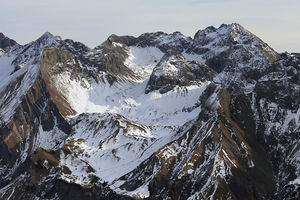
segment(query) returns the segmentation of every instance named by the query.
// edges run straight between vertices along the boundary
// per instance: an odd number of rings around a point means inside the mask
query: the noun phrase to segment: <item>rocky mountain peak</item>
[[[136,38],[132,36],[120,36],[113,34],[109,36],[106,42],[110,43],[111,44],[122,44],[127,46],[134,45]]]
[[[13,46],[17,44],[17,42],[7,37],[2,33],[0,31],[0,47],[1,49],[5,49]]]
[[[60,36],[55,36],[49,32],[45,32],[43,35],[38,38],[35,42],[43,46],[46,45],[52,45],[53,43],[57,43],[62,40]]]
[[[92,50],[89,47],[82,43],[75,41],[74,41],[70,39],[66,39],[62,41],[61,40],[59,48],[63,50],[68,51],[77,56],[80,56]]]
[[[252,34],[240,25],[236,23],[232,23],[234,24],[223,24],[218,28],[211,26],[203,30],[200,30],[195,34],[194,39],[194,43],[195,41],[198,45],[207,46],[205,45],[224,46],[229,46],[233,44],[242,43],[242,36],[247,36],[251,39]]]
[[[55,36],[48,32],[46,32],[40,37],[38,39],[18,48],[15,49],[16,58],[13,60],[13,64],[14,64],[16,69],[19,69],[26,65],[31,64],[35,64],[39,63],[42,52],[45,47],[57,48],[60,45],[61,39],[59,36]]]
[[[46,32],[42,34],[39,38],[39,39],[44,38],[45,39],[50,38],[54,38],[60,40],[61,40],[61,37],[60,36],[56,36],[51,33],[47,31]]]
[[[153,46],[158,48],[164,52],[166,52],[170,49],[175,49],[182,52],[183,50],[189,46],[192,40],[190,37],[187,37],[183,35],[183,34],[179,32],[175,32],[171,34],[169,34],[162,32],[156,32],[152,33],[147,33],[143,34],[137,38],[135,45],[138,46],[142,47]]]

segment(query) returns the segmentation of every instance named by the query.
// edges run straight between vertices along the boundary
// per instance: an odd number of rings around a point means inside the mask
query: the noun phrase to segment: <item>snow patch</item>
[[[91,175],[94,173],[91,173],[91,169],[89,168],[90,166],[86,163],[76,159],[71,155],[65,155],[63,151],[61,151],[60,157],[60,161],[59,166],[60,166],[62,170],[60,171],[64,171],[63,168],[66,167],[69,169],[70,173],[71,174],[66,173],[62,173],[60,174],[60,178],[70,183],[75,183],[84,186],[89,186],[91,182]]]
[[[150,76],[154,67],[160,60],[163,56],[165,54],[158,49],[159,48],[151,47],[147,47],[143,48],[134,46],[130,46],[128,50],[128,57],[124,63],[124,64],[136,74],[140,76],[141,76],[142,80],[144,80]]]
[[[203,63],[205,63],[206,60],[200,55],[199,54],[189,53],[183,52],[182,54],[185,58],[187,61],[195,61]]]
[[[236,164],[231,160],[226,152],[222,149],[222,151],[227,159],[233,166],[237,168]]]
[[[2,85],[2,82],[5,81],[9,81],[9,79],[7,79],[12,72],[13,72],[14,68],[12,64],[12,62],[15,58],[15,56],[13,55],[10,56],[6,54],[2,55],[0,55],[0,85]]]

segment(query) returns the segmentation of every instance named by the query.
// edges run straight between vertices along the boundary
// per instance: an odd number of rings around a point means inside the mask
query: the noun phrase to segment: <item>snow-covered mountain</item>
[[[64,40],[47,32],[35,41],[22,46],[0,33],[0,199],[274,199],[296,199],[300,197],[300,60],[299,54],[278,53],[257,37],[237,23],[199,30],[192,39],[178,32],[168,34],[161,32],[143,34],[139,37],[111,35],[104,43],[92,49],[79,42],[68,39]]]

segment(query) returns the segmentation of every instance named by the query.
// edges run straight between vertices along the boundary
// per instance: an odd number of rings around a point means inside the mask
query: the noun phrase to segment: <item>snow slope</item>
[[[179,136],[175,134],[187,123],[195,119],[198,115],[201,108],[196,105],[201,94],[209,83],[208,81],[202,85],[196,85],[183,88],[178,88],[165,94],[161,94],[157,91],[145,94],[145,88],[147,83],[147,79],[142,82],[125,81],[113,84],[112,86],[106,82],[98,84],[94,83],[87,88],[82,87],[78,82],[70,80],[68,74],[62,74],[57,77],[57,83],[63,85],[68,85],[68,89],[64,90],[72,107],[77,111],[78,119],[75,117],[79,123],[75,127],[75,133],[68,138],[83,154],[78,155],[79,159],[84,160],[89,163],[95,169],[97,176],[106,181],[111,182],[131,171],[161,147]],[[136,68],[140,66],[142,70],[153,67],[150,62],[142,63],[138,62],[141,58],[137,55],[143,55],[143,51],[148,51],[148,49],[142,49],[140,53],[136,51],[142,48],[135,48],[135,62],[128,64]],[[90,123],[106,123],[113,124],[115,120],[119,125],[105,128],[100,130],[90,127]],[[84,113],[96,113],[88,115],[87,119],[80,115]],[[116,132],[116,136],[111,134]]]
[[[136,74],[139,74],[142,78],[144,80],[150,76],[154,67],[164,55],[165,54],[158,49],[159,48],[153,47],[147,47],[143,48],[134,46],[130,46],[129,49],[128,53],[129,55],[127,59],[124,64],[129,68]]]

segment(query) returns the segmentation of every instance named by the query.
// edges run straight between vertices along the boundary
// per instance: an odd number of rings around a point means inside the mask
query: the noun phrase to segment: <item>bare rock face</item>
[[[72,54],[61,50],[55,49],[44,49],[41,61],[41,66],[40,68],[42,77],[50,94],[51,98],[58,107],[59,110],[64,116],[76,114],[76,111],[69,104],[65,95],[65,89],[63,84],[59,85],[57,83],[57,79],[59,79],[59,75],[66,72],[74,66],[76,72],[76,67],[78,68],[79,63],[73,63],[75,58]],[[67,67],[69,61],[69,65],[72,64],[72,67]]]
[[[111,35],[105,42],[91,50],[79,56],[81,63],[86,66],[93,68],[96,74],[105,73],[105,79],[111,84],[115,83],[119,79],[137,79],[138,75],[134,74],[131,69],[128,68],[124,63],[128,55],[127,49],[130,44],[134,43],[135,38],[130,36],[121,36]],[[98,81],[104,81],[103,80]]]
[[[30,159],[30,155],[37,147],[42,146],[49,148],[56,148],[63,143],[64,138],[71,132],[71,128],[64,118],[60,114],[55,104],[50,99],[43,80],[42,80],[40,75],[24,97],[23,100],[16,109],[14,114],[6,125],[2,125],[1,130],[1,139],[2,137],[1,148],[5,151],[1,151],[1,166],[3,170],[1,172],[2,179],[1,180],[1,185],[7,184],[11,179],[16,177],[28,170],[28,163]]]
[[[212,81],[216,74],[213,70],[203,63],[198,63],[194,61],[186,61],[184,57],[181,54],[171,55],[166,54],[153,70],[146,88],[145,92],[146,94],[152,91],[157,90],[161,93],[165,93],[175,88],[176,86],[181,87],[200,84],[208,81]]]
[[[300,60],[298,54],[283,53],[279,54],[256,36],[237,23],[199,30],[192,39],[178,32],[170,34],[160,32],[143,34],[139,37],[111,35],[105,42],[93,49],[69,39],[64,40],[47,32],[35,41],[22,46],[0,34],[0,136],[0,199],[187,199],[299,199],[300,149],[300,95]]]
[[[171,34],[169,34],[162,32],[156,32],[154,33],[147,33],[143,34],[137,38],[136,37],[135,43],[134,45],[142,47],[153,46],[157,47],[158,48],[165,53],[171,50],[175,50],[181,52],[182,52],[187,48],[189,47],[192,42],[192,38],[184,36],[183,34],[179,32],[175,32]]]
[[[270,62],[274,62],[278,58],[278,54],[264,42],[240,25],[238,24],[231,24],[227,25],[223,24],[218,28],[213,27],[209,27],[204,30],[200,30],[195,34],[194,38],[194,42],[188,51],[198,53],[204,57],[208,65],[212,67],[215,71],[220,72],[225,68],[230,66],[235,68],[237,64],[253,65],[255,62],[255,60],[261,60],[258,62],[264,61],[260,59],[263,57]],[[260,63],[256,63],[256,65]]]

